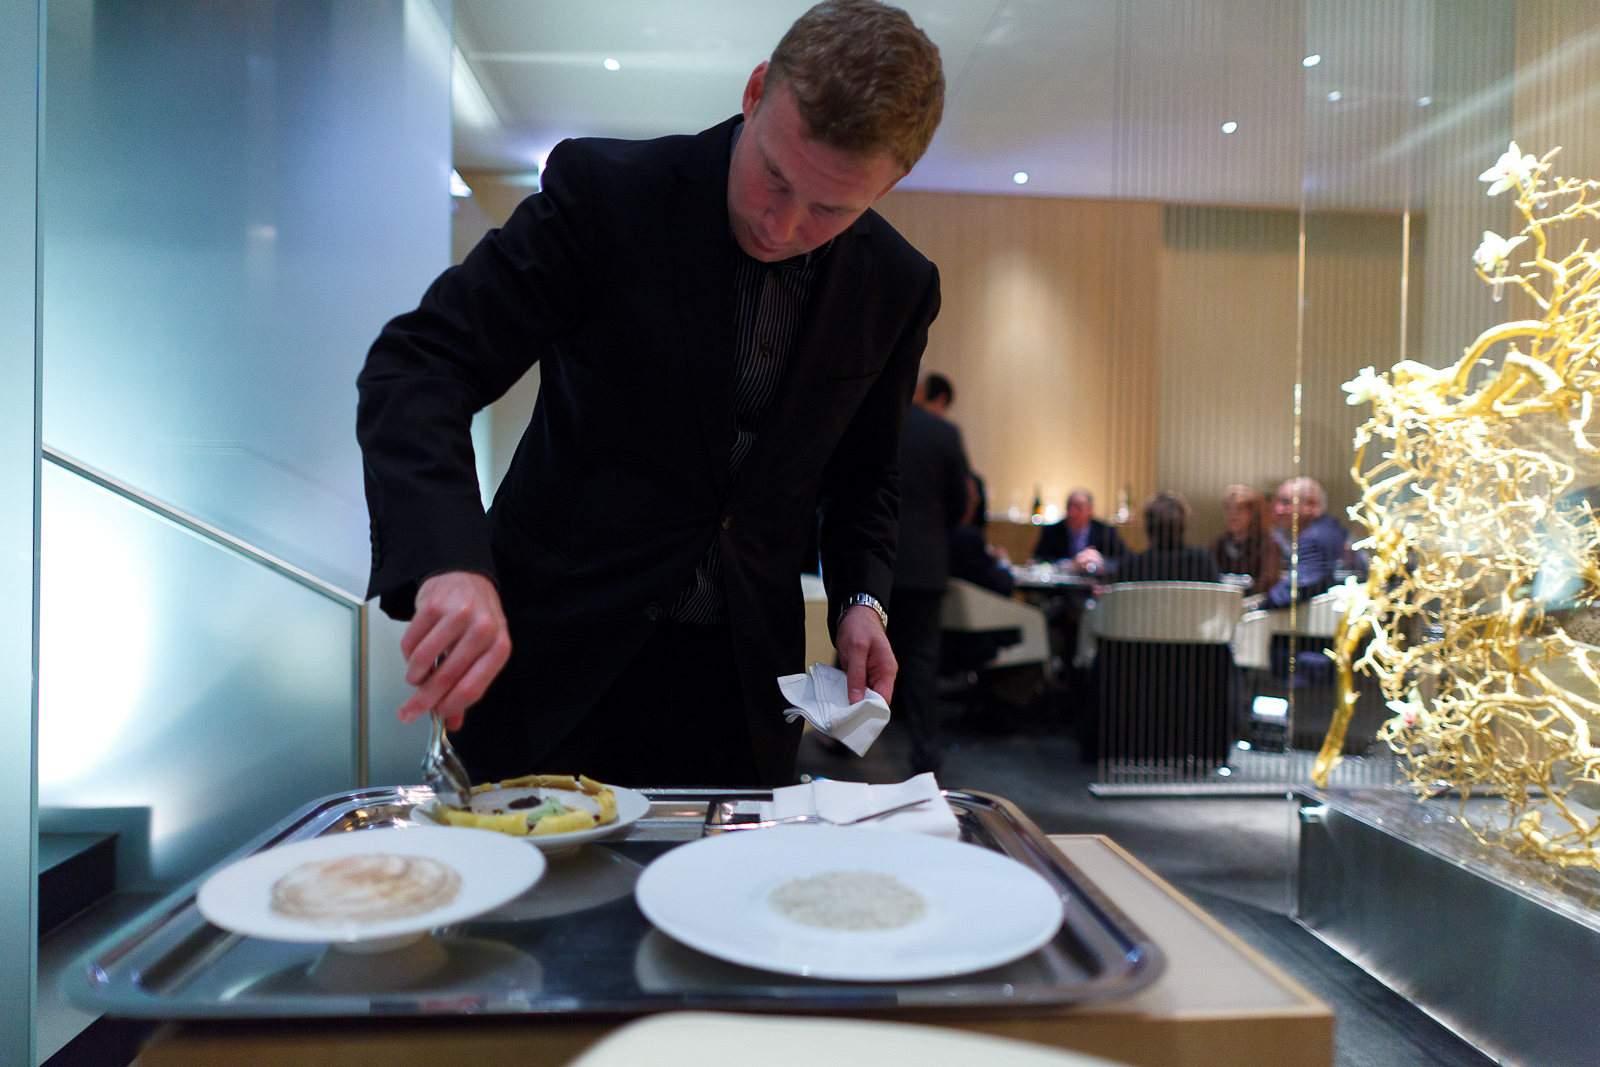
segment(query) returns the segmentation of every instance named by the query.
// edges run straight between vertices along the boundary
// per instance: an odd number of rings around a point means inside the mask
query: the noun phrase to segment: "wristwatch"
[[[869,607],[876,613],[885,631],[887,630],[888,617],[886,611],[876,598],[866,593],[857,593],[846,598],[841,607],[838,618],[841,622],[844,616],[852,607],[860,605]]]

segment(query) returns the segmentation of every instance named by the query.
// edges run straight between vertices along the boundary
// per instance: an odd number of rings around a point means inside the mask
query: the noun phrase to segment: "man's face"
[[[898,163],[886,152],[863,156],[834,149],[809,138],[792,89],[779,81],[765,95],[767,63],[760,64],[752,74],[744,94],[744,128],[733,151],[728,184],[728,208],[732,230],[740,248],[757,261],[776,262],[814,250],[848,228],[902,176]]]
[[[1296,515],[1295,487],[1292,481],[1279,486],[1274,502],[1274,522],[1280,529],[1290,529],[1292,518]],[[1299,499],[1299,525],[1303,527],[1318,516],[1319,512],[1315,501],[1310,494],[1303,494]]]
[[[1089,522],[1092,516],[1092,506],[1090,500],[1081,494],[1073,494],[1067,501],[1066,521],[1069,529],[1075,531],[1083,529]]]

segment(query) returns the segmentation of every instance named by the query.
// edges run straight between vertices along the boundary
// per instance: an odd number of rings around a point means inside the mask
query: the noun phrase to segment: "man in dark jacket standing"
[[[899,666],[893,709],[909,729],[912,742],[911,761],[913,773],[938,770],[943,759],[937,712],[937,671],[941,631],[941,603],[949,581],[949,531],[960,521],[967,504],[968,462],[958,428],[943,417],[953,400],[953,388],[945,376],[930,373],[924,380],[903,427],[899,456],[901,491],[899,552],[895,564],[888,636]]]
[[[370,592],[393,617],[413,620],[400,644],[415,693],[397,712],[404,722],[436,709],[476,779],[544,771],[582,773],[621,784],[776,785],[792,780],[799,727],[785,723],[777,677],[803,669],[804,619],[799,577],[810,526],[818,512],[835,644],[854,700],[868,687],[892,695],[896,664],[884,631],[895,556],[898,440],[940,291],[935,268],[869,208],[921,158],[941,116],[944,84],[937,50],[903,12],[869,0],[829,0],[804,13],[747,81],[741,113],[695,136],[632,142],[589,138],[561,143],[550,155],[539,191],[379,336],[360,378],[359,426],[374,544]],[[469,433],[471,415],[500,396],[537,360],[542,369],[539,403],[487,517],[480,506]]]

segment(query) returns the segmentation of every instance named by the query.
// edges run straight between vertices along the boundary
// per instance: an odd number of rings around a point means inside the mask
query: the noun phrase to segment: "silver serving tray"
[[[812,1011],[1053,1006],[1126,996],[1154,982],[1166,963],[1160,949],[1088,881],[1011,802],[985,793],[947,791],[965,840],[1010,856],[1042,875],[1061,893],[1066,920],[1052,944],[1012,964],[959,978],[897,983],[857,983],[786,977],[722,962],[681,945],[655,931],[633,903],[632,882],[652,859],[680,843],[727,830],[770,792],[648,789],[652,812],[620,835],[555,856],[544,879],[527,893],[489,915],[434,931],[431,937],[395,952],[364,956],[313,945],[266,941],[233,934],[207,923],[194,907],[199,877],[82,957],[62,978],[62,993],[82,1009],[117,1017],[172,1019],[628,1013],[691,1009]],[[320,835],[405,825],[412,807],[433,797],[426,787],[357,789],[311,802],[240,850],[229,862],[277,845]]]

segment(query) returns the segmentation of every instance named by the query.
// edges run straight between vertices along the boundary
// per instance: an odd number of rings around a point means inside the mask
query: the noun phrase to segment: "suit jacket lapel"
[[[666,210],[672,262],[686,362],[706,450],[719,497],[726,493],[733,436],[733,354],[734,334],[733,245],[728,226],[727,204],[728,146],[734,119],[697,135],[676,167],[683,182],[667,191]]]
[[[864,217],[838,237],[829,253],[803,321],[799,338],[786,364],[782,380],[750,452],[740,468],[739,481],[746,484],[761,478],[774,459],[774,450],[804,434],[805,424],[814,418],[823,383],[835,358],[844,347],[873,262],[869,241],[864,237],[871,229]]]

